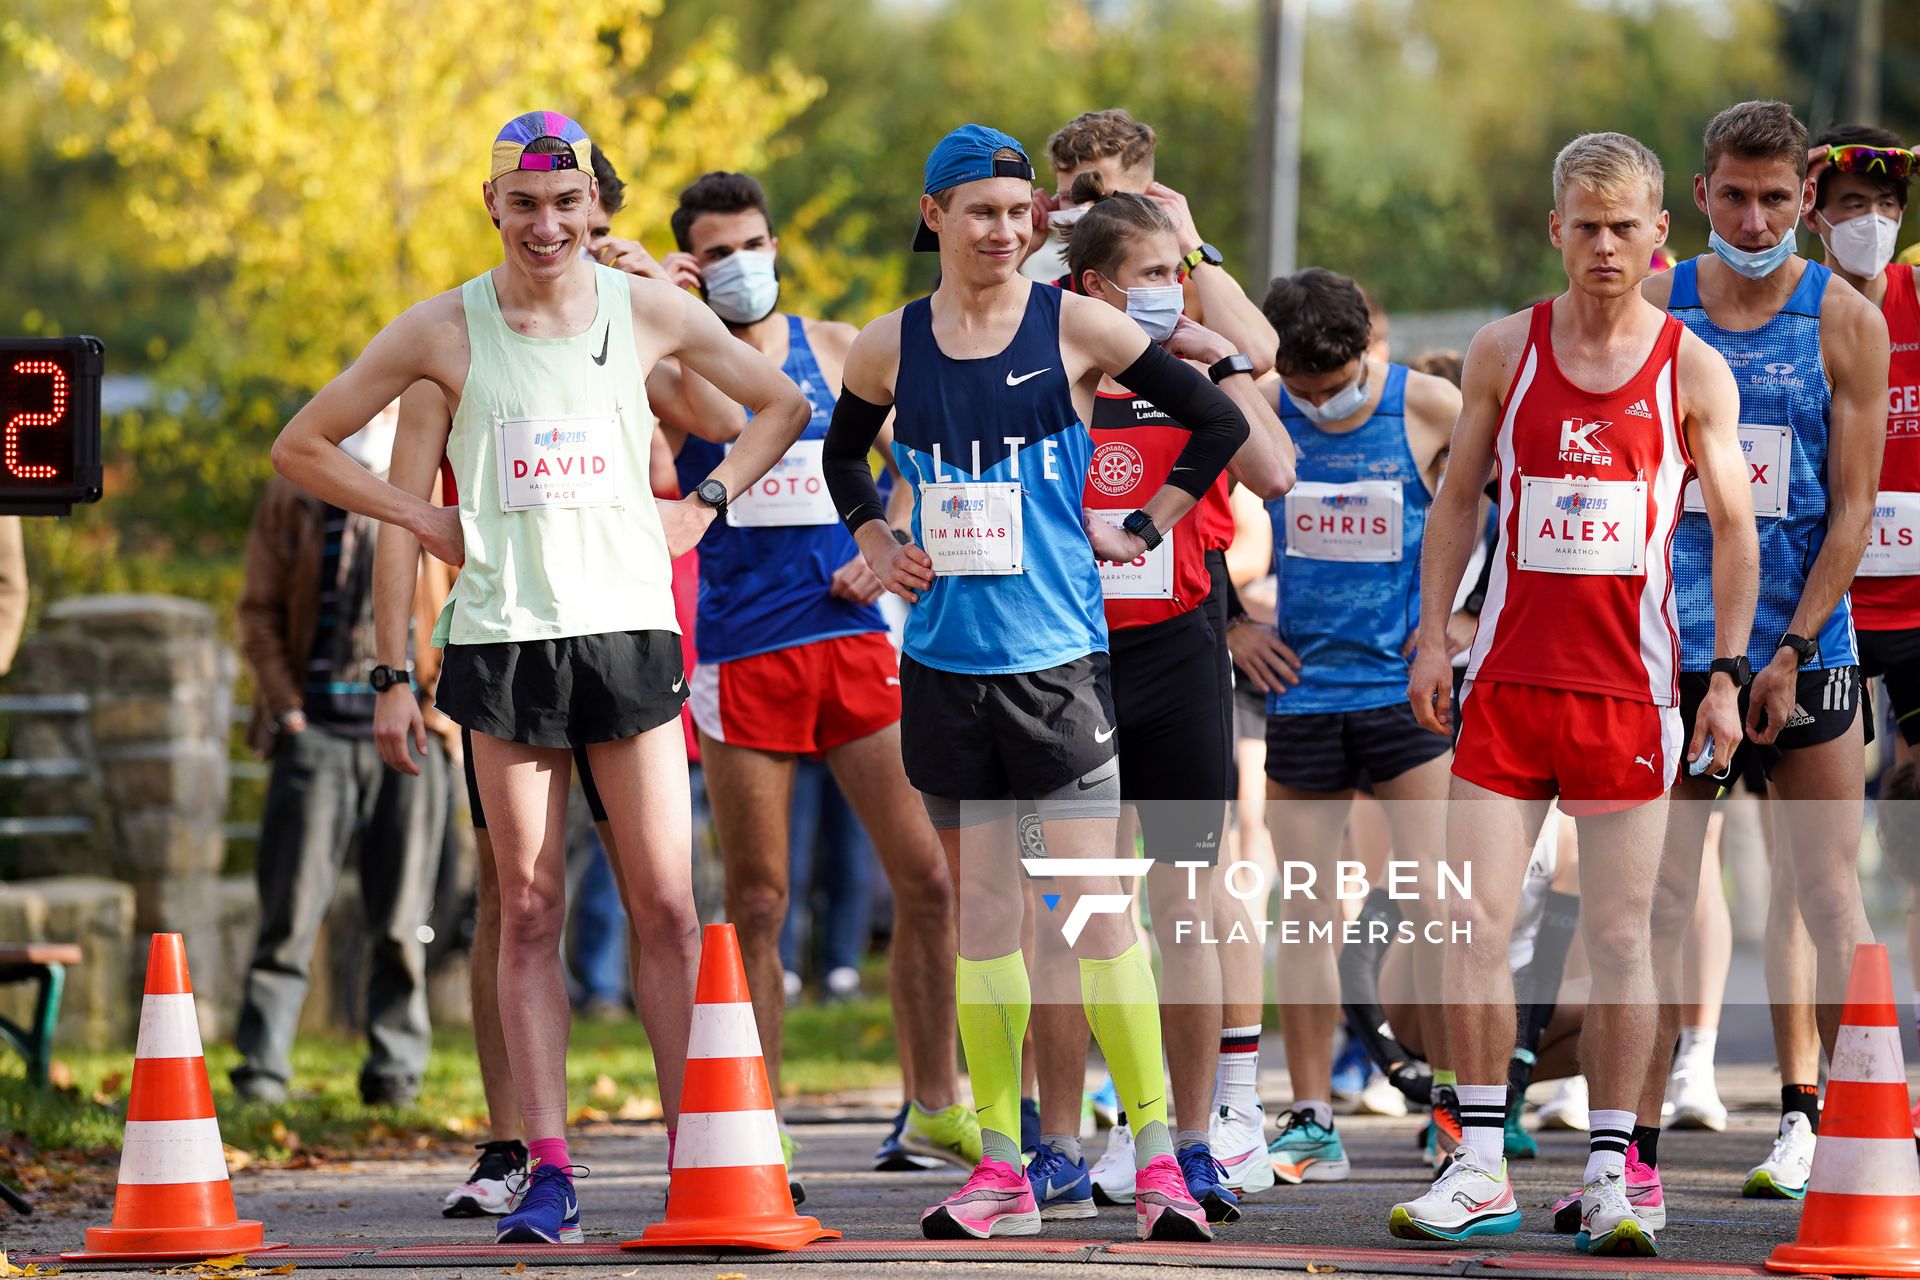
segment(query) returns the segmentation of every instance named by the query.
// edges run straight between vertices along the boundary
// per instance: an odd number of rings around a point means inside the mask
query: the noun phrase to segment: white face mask
[[[1051,231],[1064,232],[1081,219],[1092,206],[1088,205],[1072,205],[1052,210],[1048,215],[1048,226]]]
[[[1869,280],[1878,277],[1893,257],[1899,226],[1898,222],[1876,213],[1869,213],[1837,223],[1830,223],[1828,232],[1823,238],[1831,256],[1837,264],[1849,273]]]
[[[780,285],[775,268],[775,253],[763,251],[738,251],[703,269],[703,294],[708,304],[722,320],[735,325],[754,324],[770,315],[777,303]]]
[[[1109,279],[1108,284],[1122,293],[1126,300],[1125,309],[1129,317],[1135,320],[1153,343],[1164,342],[1175,330],[1184,308],[1184,291],[1182,285],[1141,286],[1125,290]]]
[[[397,428],[399,402],[396,400],[360,430],[343,440],[339,447],[359,464],[376,475],[385,475],[389,469]]]
[[[1357,412],[1365,402],[1367,394],[1367,370],[1363,361],[1360,376],[1356,383],[1334,394],[1316,406],[1302,399],[1288,394],[1293,406],[1314,425],[1325,426],[1342,421]]]

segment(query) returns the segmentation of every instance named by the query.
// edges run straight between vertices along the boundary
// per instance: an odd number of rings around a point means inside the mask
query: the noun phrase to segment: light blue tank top
[[[1787,427],[1785,511],[1774,517],[1758,510],[1774,499],[1758,483],[1753,487],[1759,540],[1759,596],[1747,657],[1756,669],[1771,661],[1799,603],[1809,571],[1826,536],[1830,393],[1821,352],[1820,313],[1831,270],[1808,261],[1796,291],[1776,315],[1760,328],[1743,332],[1725,330],[1712,322],[1698,296],[1697,258],[1674,267],[1669,311],[1726,359],[1739,386],[1741,437],[1750,467],[1773,468],[1783,444],[1778,428]],[[1711,582],[1712,542],[1709,521],[1702,511],[1685,511],[1674,538],[1672,565],[1681,635],[1682,670],[1704,671],[1715,656]],[[1807,666],[1820,669],[1858,663],[1849,598],[1843,595],[1817,637],[1819,653]]]
[[[1351,712],[1395,705],[1405,701],[1408,665],[1402,651],[1418,620],[1420,552],[1431,495],[1407,439],[1404,403],[1408,369],[1390,364],[1381,400],[1372,416],[1352,431],[1328,432],[1309,422],[1282,390],[1278,412],[1298,451],[1296,489],[1266,504],[1273,527],[1280,635],[1302,660],[1300,685],[1268,698],[1269,715]],[[1391,487],[1399,488],[1399,538],[1391,538]]]

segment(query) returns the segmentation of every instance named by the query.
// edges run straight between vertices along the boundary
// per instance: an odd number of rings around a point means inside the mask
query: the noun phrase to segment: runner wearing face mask
[[[1920,308],[1911,264],[1890,265],[1915,166],[1914,154],[1894,132],[1863,125],[1842,125],[1820,134],[1810,155],[1816,180],[1815,206],[1808,222],[1822,237],[1835,272],[1883,310],[1890,336],[1889,413],[1883,462],[1870,537],[1851,591],[1863,679],[1882,677],[1902,737],[1910,747],[1920,741]]]

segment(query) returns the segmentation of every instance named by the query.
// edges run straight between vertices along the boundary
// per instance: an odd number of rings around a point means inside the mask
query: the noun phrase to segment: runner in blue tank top
[[[1418,725],[1407,702],[1408,641],[1418,622],[1421,539],[1461,400],[1457,388],[1442,379],[1367,358],[1372,328],[1364,295],[1352,279],[1312,267],[1272,283],[1263,308],[1279,335],[1276,378],[1265,385],[1298,452],[1296,486],[1284,497],[1267,503],[1274,538],[1279,639],[1299,680],[1269,693],[1267,727],[1268,823],[1279,863],[1312,865],[1320,883],[1332,883],[1352,796],[1364,780],[1387,809],[1397,859],[1437,860],[1440,834],[1430,815],[1448,791],[1450,741]],[[1333,936],[1342,915],[1334,895],[1282,895],[1279,920],[1305,944],[1285,946],[1277,972],[1281,1022],[1295,1099],[1269,1149],[1276,1175],[1285,1182],[1346,1180],[1350,1168],[1331,1110],[1332,1040],[1342,1006]],[[1440,1001],[1437,962],[1415,967],[1433,982],[1421,999]],[[1316,927],[1326,930],[1324,943],[1307,941]]]
[[[1740,388],[1740,425],[1760,543],[1759,600],[1751,642],[1744,653],[1715,653],[1711,625],[1710,538],[1703,515],[1686,513],[1675,536],[1673,571],[1682,635],[1681,707],[1687,735],[1713,669],[1745,682],[1747,740],[1731,771],[1764,772],[1779,799],[1806,802],[1779,806],[1778,832],[1792,856],[1778,858],[1767,945],[1788,954],[1789,934],[1803,917],[1818,954],[1819,1018],[1806,1002],[1814,975],[1801,972],[1790,990],[1771,992],[1783,1083],[1782,1126],[1773,1153],[1747,1177],[1746,1195],[1797,1198],[1804,1194],[1818,1125],[1817,1082],[1821,1043],[1831,1054],[1855,942],[1870,940],[1857,873],[1863,787],[1863,737],[1872,733],[1846,595],[1869,535],[1887,414],[1888,336],[1880,311],[1830,271],[1795,254],[1795,227],[1813,203],[1806,130],[1781,102],[1748,102],[1725,110],[1708,126],[1694,200],[1712,222],[1711,253],[1648,279],[1642,290],[1724,356]],[[1681,775],[1672,806],[1654,905],[1654,970],[1679,975],[1682,943],[1699,887],[1702,846],[1715,780]],[[1660,1029],[1638,1112],[1643,1127],[1659,1115],[1679,1019],[1678,992],[1663,988]],[[1653,1127],[1637,1132],[1642,1162],[1657,1174]]]
[[[679,249],[661,264],[677,281],[696,286],[733,335],[782,367],[808,400],[812,415],[800,439],[751,491],[735,499],[702,539],[692,708],[724,866],[727,916],[737,925],[769,1078],[777,1100],[785,997],[779,942],[789,897],[789,805],[798,756],[824,757],[872,841],[899,905],[891,984],[906,1099],[883,1157],[890,1164],[916,1155],[972,1168],[980,1154],[977,1120],[958,1100],[951,966],[954,900],[941,848],[901,766],[899,667],[885,624],[874,604],[883,590],[840,521],[827,490],[821,455],[854,327],[780,312],[777,242],[762,186],[745,173],[710,173],[683,191],[671,222]],[[698,483],[732,446],[667,430],[683,489]]]
[[[1041,1219],[1019,1157],[1019,1055],[1032,997],[1020,949],[1023,903],[1011,798],[1035,800],[1051,863],[1113,855],[1120,795],[1099,560],[1127,562],[1151,549],[1210,486],[1247,436],[1246,420],[1206,378],[1149,341],[1139,324],[1114,307],[1025,281],[1016,269],[1032,233],[1032,166],[1017,141],[998,131],[968,124],[945,137],[928,156],[916,248],[940,251],[941,283],[935,294],[869,324],[852,346],[825,453],[835,506],[883,583],[910,603],[903,664],[903,755],[959,879],[958,1018],[982,1130],[984,1158],[963,1189],[922,1216],[922,1230],[933,1239],[1037,1233]],[[1117,876],[1069,876],[1059,881],[1066,936],[1079,958],[1082,998],[1135,1130],[1137,1227],[1144,1238],[1204,1240],[1212,1235],[1173,1158],[1153,973],[1124,916],[1106,912],[1101,896],[1120,896]],[[1103,373],[1192,431],[1164,486],[1119,528],[1088,517],[1081,503],[1091,449],[1086,423]],[[915,496],[911,534],[890,530],[865,457],[893,406],[894,455]]]

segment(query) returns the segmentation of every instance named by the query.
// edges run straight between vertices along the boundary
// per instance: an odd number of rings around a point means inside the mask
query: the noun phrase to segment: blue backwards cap
[[[930,152],[924,166],[924,192],[930,195],[967,182],[1002,176],[1033,180],[1034,171],[1022,145],[1008,134],[986,126],[970,123],[961,126],[943,137]],[[915,252],[937,251],[938,238],[922,218],[913,242]],[[994,160],[994,153],[1002,149],[1010,149],[1018,153],[1021,158]]]

